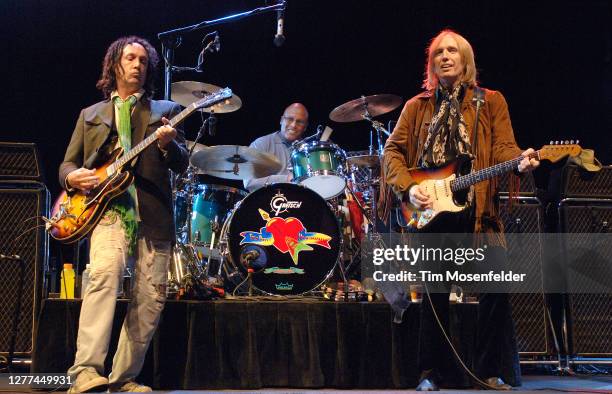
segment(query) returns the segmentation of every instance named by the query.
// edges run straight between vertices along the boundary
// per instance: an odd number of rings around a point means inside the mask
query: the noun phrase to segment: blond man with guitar
[[[527,172],[538,166],[538,157],[532,149],[523,151],[516,144],[505,99],[500,92],[479,88],[476,82],[476,69],[472,47],[465,38],[450,30],[444,30],[434,37],[429,47],[423,87],[426,91],[414,97],[405,104],[397,124],[385,147],[383,164],[386,182],[402,202],[404,215],[409,227],[416,231],[442,232],[475,232],[500,233],[502,228],[493,199],[496,183],[489,178],[467,183],[467,188],[458,187],[459,182],[454,182],[455,172],[461,164],[446,165],[463,157],[472,157],[472,169],[480,170],[509,160],[508,168],[517,172]],[[480,298],[476,374],[496,389],[511,389],[501,378],[514,375],[508,370],[519,366],[507,294],[489,294]],[[432,306],[442,321],[442,325],[448,327],[448,294],[430,294],[432,303],[425,297],[422,305],[418,360],[421,373],[418,391],[437,391],[442,373],[448,365],[441,360],[451,352],[434,318]],[[442,213],[457,213],[448,221]],[[500,349],[504,349],[505,354],[499,355]],[[429,180],[430,175],[438,180]]]
[[[118,39],[108,47],[104,60],[102,74],[97,86],[104,94],[104,100],[82,110],[59,172],[60,182],[67,192],[67,197],[59,204],[64,212],[81,203],[86,208],[81,215],[57,215],[62,219],[53,224],[54,238],[76,240],[90,232],[90,281],[84,293],[80,316],[75,362],[68,372],[73,381],[69,393],[85,392],[108,386],[111,391],[147,392],[152,388],[134,382],[141,370],[146,352],[159,320],[166,296],[167,269],[171,256],[171,244],[174,239],[169,171],[184,172],[189,162],[182,131],[176,129],[170,119],[180,112],[180,107],[173,102],[152,100],[153,84],[159,58],[151,44],[142,38],[132,36]],[[123,325],[109,378],[105,378],[104,363],[108,350],[118,290],[122,285],[124,270],[130,262],[135,262],[132,296]],[[113,153],[135,151],[139,154],[131,156]],[[86,231],[76,231],[84,222]],[[108,165],[109,159],[117,161]]]

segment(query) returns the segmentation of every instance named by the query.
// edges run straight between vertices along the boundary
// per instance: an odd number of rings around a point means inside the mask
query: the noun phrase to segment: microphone
[[[208,124],[208,134],[211,136],[215,136],[216,132],[216,126],[217,120],[216,116],[212,113],[211,114],[207,120]]]
[[[251,250],[244,252],[241,257],[241,260],[245,262],[249,262],[254,260],[258,258],[260,254],[257,250]]]
[[[276,47],[281,47],[285,41],[284,30],[284,15],[285,7],[283,7],[283,8],[277,11],[277,32],[274,38],[274,43]]]
[[[220,36],[217,32],[216,34],[213,43],[214,46],[214,50],[217,52],[219,52],[221,47],[220,40]]]
[[[249,270],[254,271],[258,271],[266,267],[267,263],[267,256],[264,250],[258,246],[254,245],[247,245],[242,249],[240,256],[240,261],[243,266]]]
[[[220,52],[220,36],[218,32],[214,31],[206,35],[202,41],[203,48],[199,54],[197,60],[197,64],[194,71],[199,72],[203,72],[203,65],[205,56],[207,52]],[[206,41],[213,33],[215,36],[213,40],[208,42],[208,44],[204,46],[204,44]]]

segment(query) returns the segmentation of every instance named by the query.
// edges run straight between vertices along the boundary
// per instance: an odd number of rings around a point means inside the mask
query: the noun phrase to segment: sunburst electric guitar
[[[63,191],[53,205],[51,218],[46,220],[46,229],[53,238],[65,243],[72,243],[84,237],[97,225],[110,201],[125,192],[133,180],[134,176],[129,165],[142,151],[158,139],[156,131],[125,153],[119,147],[111,153],[110,158],[106,163],[95,170],[95,174],[99,177],[100,181],[99,185],[86,194],[79,191],[69,192]],[[205,96],[187,107],[168,122],[170,126],[175,127],[183,121],[196,110],[213,105],[219,102],[232,97],[233,93],[229,87]]]
[[[523,156],[477,171],[463,175],[459,175],[467,159],[463,157],[436,168],[416,169],[409,170],[411,176],[419,185],[423,187],[433,199],[433,207],[428,209],[417,209],[409,203],[401,202],[401,212],[406,223],[405,227],[410,231],[423,231],[435,223],[439,219],[450,214],[462,211],[465,207],[458,197],[461,193],[467,191],[472,185],[516,169]],[[530,154],[530,158],[555,162],[566,156],[577,156],[581,151],[581,146],[573,144],[564,145],[545,145],[541,149]]]

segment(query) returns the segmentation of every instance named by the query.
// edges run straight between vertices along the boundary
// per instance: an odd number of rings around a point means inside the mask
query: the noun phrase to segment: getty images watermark
[[[366,239],[362,244],[362,279],[371,278],[377,283],[390,282],[408,285],[426,282],[432,292],[447,292],[451,285],[459,285],[467,292],[541,293],[612,293],[612,234],[602,233],[556,234],[529,233],[480,235],[451,233],[445,234],[412,234],[384,234]]]

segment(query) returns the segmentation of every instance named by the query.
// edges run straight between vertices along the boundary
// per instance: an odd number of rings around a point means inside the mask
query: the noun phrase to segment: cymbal
[[[352,165],[360,167],[373,168],[380,166],[380,159],[378,155],[373,154],[373,155],[366,154],[364,155],[360,155],[347,157],[347,161],[349,165]]]
[[[180,81],[172,84],[171,89],[171,99],[181,105],[186,107],[208,94],[216,92],[222,89],[221,87],[215,85],[194,81]],[[242,102],[240,98],[234,94],[232,97],[221,102],[205,108],[199,109],[202,111],[216,114],[233,112],[241,108]]]
[[[339,122],[351,122],[363,120],[364,118],[366,107],[370,117],[375,117],[392,111],[401,105],[403,100],[400,96],[388,94],[377,94],[352,100],[337,107],[329,113],[329,117],[332,121]]]
[[[191,157],[190,161],[192,165],[200,169],[203,173],[226,179],[232,179],[236,180],[265,177],[277,173],[282,168],[281,164],[275,156],[250,147],[235,145],[221,145],[217,146],[212,146],[194,153]]]
[[[193,153],[197,152],[201,150],[208,149],[209,147],[203,144],[197,143],[193,142],[195,141],[185,140],[188,151],[191,151],[193,145],[195,144],[195,148],[193,148]]]

